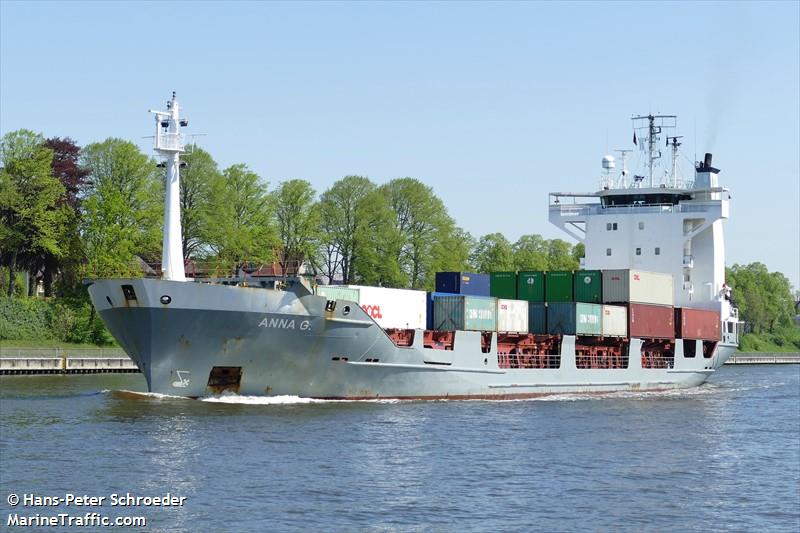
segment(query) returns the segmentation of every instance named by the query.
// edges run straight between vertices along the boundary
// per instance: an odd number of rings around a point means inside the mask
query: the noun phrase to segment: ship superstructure
[[[585,257],[581,266],[588,269],[638,269],[673,274],[675,307],[703,308],[720,311],[724,340],[734,344],[738,342],[738,311],[731,306],[725,278],[725,249],[722,223],[730,214],[730,193],[719,184],[719,169],[712,167],[712,153],[705,154],[704,161],[695,163],[694,180],[686,180],[678,176],[677,163],[680,137],[666,135],[665,129],[674,128],[675,116],[649,116],[633,118],[646,121],[646,128],[640,142],[645,146],[649,176],[631,176],[624,163],[619,173],[615,173],[615,159],[609,155],[603,157],[603,171],[598,192],[588,193],[555,192],[550,194],[549,218],[551,222],[585,245]],[[670,170],[659,177],[653,174],[662,153],[656,148],[664,137],[672,151]],[[623,164],[628,157],[623,150]]]
[[[229,392],[250,395],[295,395],[303,397],[360,399],[515,398],[558,393],[664,389],[699,385],[721,366],[736,348],[738,322],[724,283],[724,250],[721,224],[729,212],[729,192],[720,186],[709,155],[696,168],[693,184],[680,180],[675,171],[662,177],[655,176],[658,137],[674,117],[638,117],[645,129],[636,130],[647,147],[649,176],[629,176],[626,166],[627,151],[622,151],[623,170],[616,174],[614,158],[606,156],[600,190],[593,193],[551,193],[550,220],[586,245],[585,270],[574,276],[613,289],[608,297],[595,291],[594,303],[550,301],[546,303],[451,295],[433,300],[438,325],[425,327],[424,292],[369,287],[317,288],[300,276],[193,279],[186,277],[180,250],[179,173],[183,143],[180,128],[187,125],[174,94],[166,112],[156,112],[156,151],[165,158],[167,187],[162,278],[109,279],[93,281],[88,288],[93,304],[117,341],[140,368],[152,392],[193,397]],[[511,273],[532,290],[540,278],[572,280],[574,273],[518,273]],[[548,327],[518,317],[545,309]],[[450,277],[459,291],[469,284],[468,275]],[[666,138],[673,148],[673,170],[680,136]]]

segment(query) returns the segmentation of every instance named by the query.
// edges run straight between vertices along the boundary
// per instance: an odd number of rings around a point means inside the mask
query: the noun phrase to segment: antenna
[[[166,187],[162,255],[162,278],[166,280],[181,281],[186,281],[182,243],[182,231],[180,219],[180,181],[179,170],[181,165],[180,155],[184,150],[184,140],[180,128],[188,126],[188,120],[180,117],[180,106],[173,91],[171,100],[167,102],[167,112],[150,110],[155,116],[155,127],[154,150],[165,159],[166,173]]]
[[[677,141],[684,136],[675,136],[671,137],[667,136],[667,146],[672,146],[672,175],[673,187],[676,188],[678,187],[677,173],[677,169],[678,147],[683,144]]]
[[[655,186],[654,181],[653,167],[657,159],[661,159],[662,152],[656,148],[656,144],[660,139],[660,135],[664,129],[672,129],[676,128],[677,116],[673,115],[657,115],[649,114],[645,116],[638,116],[632,117],[633,126],[635,131],[637,130],[643,133],[639,137],[646,142],[646,150],[648,154],[649,181],[651,188]],[[643,143],[641,149],[645,151],[645,146]]]
[[[627,161],[632,150],[617,149],[616,151],[619,155],[622,161],[622,168],[620,172],[620,182],[621,188],[627,188],[627,177],[629,173],[627,169]]]

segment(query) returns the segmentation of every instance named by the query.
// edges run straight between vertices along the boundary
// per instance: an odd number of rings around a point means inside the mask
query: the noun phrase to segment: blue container
[[[529,305],[529,312],[528,316],[529,320],[528,327],[529,332],[535,334],[547,334],[546,321],[547,309],[546,304],[531,302]]]
[[[457,294],[481,296],[490,296],[490,276],[487,274],[480,274],[465,272],[438,272],[436,275],[436,291],[452,294]]]
[[[450,296],[450,293],[436,292],[427,292],[426,297],[426,330],[434,330],[434,299],[440,296]]]

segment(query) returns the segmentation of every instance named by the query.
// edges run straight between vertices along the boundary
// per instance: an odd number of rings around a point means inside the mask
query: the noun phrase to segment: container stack
[[[436,275],[437,292],[427,293],[420,291],[361,286],[319,286],[316,293],[330,299],[354,302],[361,306],[382,328],[424,329],[443,331],[495,331],[507,333],[650,338],[661,339],[720,340],[720,319],[718,311],[675,307],[672,275],[631,269],[607,270],[494,272],[488,275],[463,272],[443,272]]]
[[[628,308],[628,334],[632,337],[670,339],[675,339],[674,316],[673,306],[674,300],[673,279],[671,274],[659,273],[630,269],[606,270],[602,272],[602,284],[603,302],[607,304],[626,304]]]

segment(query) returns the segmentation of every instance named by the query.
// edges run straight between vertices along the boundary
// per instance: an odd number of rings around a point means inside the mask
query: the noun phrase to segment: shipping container
[[[546,320],[547,314],[547,307],[545,303],[532,302],[528,302],[528,315],[529,319],[528,326],[528,332],[535,334],[547,334],[547,324]]]
[[[676,335],[681,338],[685,339],[704,340],[721,340],[720,327],[720,316],[719,312],[710,310],[687,308],[675,308],[675,319]]]
[[[674,302],[673,278],[671,274],[651,272],[639,270],[607,270],[603,271],[602,282],[603,299],[604,303],[637,303],[672,306]]]
[[[528,309],[529,303],[525,301],[506,299],[497,299],[497,330],[504,332],[527,333],[529,324]]]
[[[418,329],[426,329],[426,291],[350,285],[349,288],[357,290],[359,294],[358,303],[367,314],[373,318],[377,324],[383,328]]]
[[[545,300],[548,302],[570,302],[574,301],[573,296],[573,272],[569,271],[549,271],[546,273],[545,292]]]
[[[489,275],[464,272],[438,272],[436,275],[436,291],[453,294],[457,294],[481,296],[490,296],[490,280]]]
[[[497,303],[495,298],[466,295],[447,295],[436,297],[433,302],[434,312],[434,329],[441,331],[453,331],[457,330],[472,331],[496,331],[496,319]]]
[[[508,271],[501,272],[490,272],[490,294],[492,297],[508,299],[516,299],[517,281],[517,277],[516,272]]]
[[[343,300],[359,303],[359,290],[345,286],[337,285],[318,285],[316,288],[316,293],[317,295],[326,297],[327,299],[336,301]]]
[[[598,303],[602,303],[603,299],[602,288],[602,273],[598,270],[579,270],[574,273],[574,300],[577,302]]]
[[[673,339],[675,335],[674,318],[674,312],[671,306],[652,305],[644,304],[631,303],[629,307],[629,337],[646,338]]]
[[[532,302],[543,303],[545,300],[545,274],[541,271],[520,271],[517,276],[517,299]]]
[[[576,335],[602,335],[602,306],[598,304],[584,303],[558,302],[547,303],[547,330],[549,334]]]
[[[609,337],[627,337],[628,323],[628,311],[626,307],[622,306],[602,305],[602,335]]]
[[[426,292],[426,329],[430,330],[434,330],[434,309],[433,305],[434,299],[440,296],[453,296],[449,293],[435,292]]]

